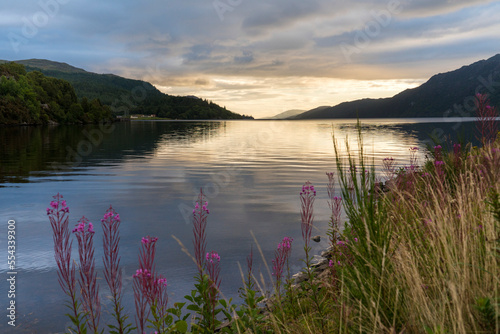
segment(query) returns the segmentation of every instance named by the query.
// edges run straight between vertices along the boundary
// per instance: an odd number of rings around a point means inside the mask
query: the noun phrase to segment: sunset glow
[[[149,81],[165,93],[176,95],[195,95],[212,101],[238,113],[250,114],[257,118],[273,115],[289,109],[310,109],[324,105],[333,105],[355,99],[389,97],[405,89],[417,86],[435,74],[450,71],[496,54],[500,43],[499,2],[483,0],[465,1],[414,1],[410,0],[340,1],[319,0],[308,2],[296,0],[263,1],[225,0],[188,2],[179,0],[138,2],[126,0],[121,2],[49,0],[37,2],[22,0],[3,4],[0,31],[4,39],[0,45],[1,59],[10,60],[40,58],[63,62],[98,73],[113,73],[121,76]]]

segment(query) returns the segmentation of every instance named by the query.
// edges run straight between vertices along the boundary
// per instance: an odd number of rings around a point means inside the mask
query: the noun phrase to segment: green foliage
[[[16,80],[20,78],[19,77],[27,75],[26,74],[26,70],[24,66],[20,64],[12,62],[11,63],[5,64],[0,64],[0,70],[1,74],[6,76],[9,77],[14,77]]]
[[[495,308],[491,301],[491,299],[483,297],[484,298],[478,298],[474,307],[478,311],[479,315],[479,319],[481,324],[484,329],[493,332],[495,329],[496,325],[500,320],[500,315],[497,313]]]
[[[491,213],[492,213],[496,221],[496,222],[500,224],[500,195],[499,193],[495,191],[491,191],[489,195],[489,200],[485,202],[490,206]],[[500,238],[496,240],[500,242]]]
[[[211,284],[209,277],[206,275],[201,275],[196,277],[195,289],[191,291],[191,295],[186,295],[185,297],[190,303],[187,307],[187,309],[194,312],[198,315],[192,323],[192,333],[212,333],[221,323],[221,321],[217,319],[218,314],[222,312],[222,308],[215,306],[215,308],[211,308],[211,301],[209,297],[209,291]]]
[[[244,302],[236,312],[237,318],[233,324],[232,329],[235,333],[237,329],[243,329],[248,328],[252,329],[254,333],[259,333],[258,328],[260,323],[264,322],[264,315],[259,308],[258,304],[262,302],[266,298],[262,295],[258,296],[257,291],[247,287],[245,287],[242,292],[241,296]]]
[[[173,308],[166,309],[166,312],[161,312],[161,310],[158,310],[155,302],[151,307],[151,312],[154,320],[147,320],[151,324],[147,327],[152,328],[159,333],[186,333],[188,329],[188,324],[186,320],[190,315],[189,313],[183,316],[182,315],[182,309],[186,303],[175,303]],[[160,316],[160,314],[165,314],[164,316]]]
[[[74,316],[69,313],[66,314],[70,319],[74,327],[69,330],[79,334],[86,334],[87,332],[86,324],[87,322],[86,315],[84,312],[80,311],[80,305],[77,300],[74,295],[72,304],[68,302],[66,306],[72,311],[74,312]]]
[[[144,81],[123,78],[112,74],[97,74],[78,69],[65,64],[41,60],[21,61],[26,65],[28,71],[41,72],[48,76],[62,79],[71,83],[79,99],[99,100],[102,104],[111,108],[114,115],[127,116],[133,114],[155,115],[162,118],[186,120],[197,119],[244,119],[253,117],[234,113],[210,101],[191,96],[173,96],[164,94],[149,83]]]
[[[107,325],[110,330],[109,333],[112,334],[128,334],[137,328],[133,327],[131,323],[126,324],[126,322],[129,317],[123,312],[124,308],[120,305],[118,310],[114,310],[112,314],[113,318],[117,319],[118,325],[118,326],[110,324]]]
[[[86,103],[90,105],[87,111],[81,112],[85,109],[78,101],[75,91],[69,82],[59,79],[47,77],[40,72],[34,71],[27,73],[22,65],[14,63],[0,64],[0,124],[45,124],[51,121],[64,124],[75,123],[95,123],[111,120],[111,109],[107,106],[102,105],[98,99]]]
[[[161,94],[163,95],[154,95],[148,98],[137,107],[138,111],[145,114],[154,114],[158,117],[174,119],[236,119],[249,118],[251,117],[242,116],[229,111],[210,101],[204,100],[194,97],[188,97],[172,96]]]
[[[311,267],[312,259],[309,255],[311,248],[306,245],[304,248],[305,256],[304,263],[306,266],[303,272],[307,275],[307,279],[301,282],[300,287],[301,287],[302,297],[306,297],[306,301],[308,299],[314,307],[316,312],[317,312],[318,316],[313,318],[313,320],[317,320],[322,332],[324,332],[326,327],[325,317],[327,310],[326,308],[328,300],[327,299],[327,294],[325,293],[325,289],[321,289],[320,283],[319,285],[317,281],[315,283],[315,275]],[[293,297],[293,292],[291,288],[287,290],[287,295]]]
[[[189,313],[182,315],[182,310],[185,304],[186,303],[174,303],[174,307],[167,310],[168,313],[166,321],[167,326],[168,330],[168,333],[186,333],[188,330],[188,325],[187,320],[190,315]],[[177,318],[174,321],[174,315]]]
[[[359,307],[373,313],[374,321],[381,321],[389,325],[394,317],[393,312],[396,308],[397,301],[395,297],[398,288],[396,284],[382,284],[382,282],[389,282],[393,269],[389,260],[391,256],[390,250],[395,247],[392,243],[394,242],[392,225],[387,223],[387,212],[382,202],[378,200],[375,189],[375,175],[374,164],[369,165],[365,160],[361,132],[361,127],[358,119],[358,144],[360,148],[356,163],[356,157],[352,156],[346,139],[347,151],[347,167],[341,159],[338,145],[335,140],[334,146],[336,154],[337,168],[340,180],[345,211],[349,220],[348,227],[350,234],[356,236],[358,241],[354,243],[347,243],[354,265],[348,264],[344,266],[342,272],[346,276],[345,283],[353,298],[359,301]],[[386,303],[380,304],[382,296]]]

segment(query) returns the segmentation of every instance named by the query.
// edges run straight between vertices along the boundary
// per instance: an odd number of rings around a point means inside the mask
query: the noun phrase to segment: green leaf
[[[192,304],[191,304],[187,306],[187,309],[192,311],[197,312],[201,311],[200,307],[196,305]]]
[[[65,315],[68,316],[71,320],[73,323],[74,324],[77,322],[75,318],[76,317],[71,316],[73,315],[67,314]]]
[[[178,309],[182,309],[186,303],[184,302],[185,303],[176,302],[175,304],[174,302],[174,307]]]
[[[176,322],[174,328],[172,328],[182,333],[186,333],[188,329],[188,325],[186,321],[182,320],[180,320]]]

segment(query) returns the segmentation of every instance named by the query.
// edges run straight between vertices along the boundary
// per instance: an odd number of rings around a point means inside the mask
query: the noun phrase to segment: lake
[[[124,299],[132,322],[134,318],[131,277],[138,265],[137,257],[142,236],[157,236],[157,270],[167,278],[170,302],[180,301],[193,287],[196,266],[171,236],[178,237],[188,249],[192,251],[192,208],[201,187],[208,197],[210,211],[207,230],[207,251],[216,250],[221,256],[222,293],[237,300],[241,279],[238,263],[245,269],[247,255],[254,244],[255,270],[260,271],[270,285],[269,272],[256,246],[256,240],[265,259],[270,263],[276,246],[286,235],[294,238],[292,258],[293,270],[298,271],[301,265],[303,243],[301,238],[299,193],[304,182],[311,181],[317,189],[314,235],[325,235],[329,220],[326,188],[327,178],[325,173],[336,170],[332,132],[341,145],[348,136],[352,150],[357,150],[355,120],[270,121],[256,120],[252,121],[208,121],[186,122],[162,121],[137,121],[117,123],[110,126],[96,126],[14,127],[0,128],[0,219],[2,228],[0,248],[6,250],[7,221],[14,220],[16,228],[16,305],[17,317],[15,330],[8,325],[4,314],[0,326],[1,333],[62,333],[67,324],[65,298],[58,284],[53,249],[52,233],[46,212],[53,195],[62,193],[70,209],[71,228],[84,215],[97,226],[94,240],[102,297],[106,296],[107,286],[102,276],[102,232],[99,221],[110,204],[121,216],[121,262],[124,272]],[[475,123],[452,118],[440,119],[403,119],[363,120],[362,133],[367,154],[378,170],[384,157],[394,157],[400,166],[409,164],[409,147],[418,146],[420,163],[424,163],[426,146],[430,134],[453,141],[474,138]],[[7,253],[0,264],[3,311],[7,306]],[[110,303],[104,299],[102,325],[109,319]],[[328,246],[324,237],[312,250],[316,255]]]

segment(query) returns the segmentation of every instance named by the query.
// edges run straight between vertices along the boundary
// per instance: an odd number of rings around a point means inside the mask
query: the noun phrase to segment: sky
[[[500,1],[467,0],[198,0],[17,0],[1,2],[0,11],[0,59],[15,60],[38,58],[62,62],[97,73],[113,73],[125,77],[149,81],[162,91],[174,95],[193,95],[213,101],[235,112],[260,117],[271,116],[290,109],[308,109],[363,98],[390,97],[405,89],[418,86],[435,74],[450,71],[500,53]]]

